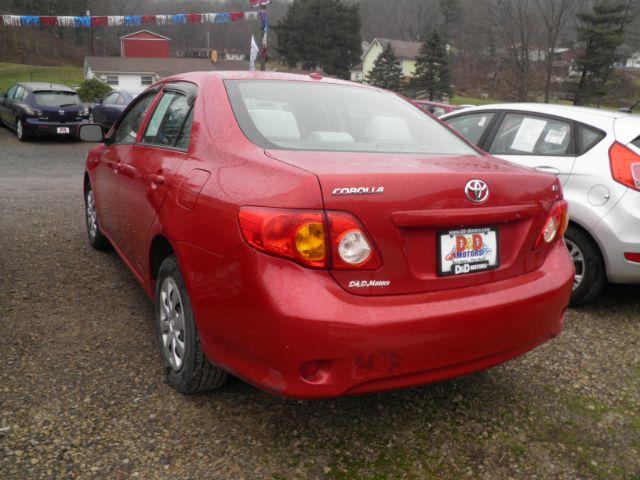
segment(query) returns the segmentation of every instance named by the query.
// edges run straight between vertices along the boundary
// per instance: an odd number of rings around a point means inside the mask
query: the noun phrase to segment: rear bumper
[[[542,268],[532,273],[489,284],[456,290],[420,294],[371,297],[356,296],[341,289],[327,272],[304,269],[290,262],[247,251],[253,262],[252,282],[246,273],[219,283],[222,288],[234,287],[239,297],[220,302],[221,292],[214,281],[203,276],[207,254],[193,248],[183,248],[180,261],[199,266],[188,274],[187,283],[194,308],[204,351],[212,360],[249,382],[274,394],[295,398],[322,398],[402,388],[451,378],[493,366],[528,351],[561,332],[563,315],[569,300],[573,279],[573,267],[563,244],[558,243],[550,252]],[[317,361],[321,368],[312,380],[302,379],[300,367],[310,361]],[[248,265],[239,268],[236,260],[236,272],[245,272]],[[198,291],[208,287],[210,292]]]
[[[628,188],[619,202],[603,217],[594,225],[591,230],[598,240],[605,259],[608,280],[615,283],[640,283],[640,263],[633,262],[626,260],[624,256],[625,252],[640,253],[640,193]]]
[[[77,135],[77,130],[80,125],[89,121],[87,120],[80,120],[72,122],[54,122],[46,120],[41,120],[33,118],[27,118],[23,123],[23,127],[26,132],[32,135],[59,135],[57,132],[57,128],[69,128],[69,132],[68,135]]]

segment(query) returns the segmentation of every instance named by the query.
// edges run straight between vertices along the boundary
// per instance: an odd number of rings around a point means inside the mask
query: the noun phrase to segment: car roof
[[[215,77],[224,80],[254,80],[277,81],[293,81],[314,83],[335,84],[354,86],[371,89],[382,90],[375,87],[365,85],[328,76],[319,72],[301,73],[291,73],[252,71],[203,71],[184,73],[166,78],[161,82],[189,81],[194,82],[203,81],[207,78]]]
[[[474,107],[465,108],[463,113],[468,113],[476,111],[497,110],[513,110],[544,114],[568,118],[568,119],[590,124],[597,125],[605,122],[609,124],[617,119],[629,117],[629,113],[594,108],[552,104],[534,103],[503,103],[499,104],[492,104]],[[442,118],[460,114],[462,112],[458,111],[444,116]]]
[[[56,91],[62,91],[67,92],[76,93],[74,90],[67,86],[61,84],[42,82],[18,82],[18,86],[19,85],[28,90],[33,91],[51,90]]]

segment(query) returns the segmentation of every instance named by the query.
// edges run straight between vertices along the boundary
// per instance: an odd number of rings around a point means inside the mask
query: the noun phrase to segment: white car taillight
[[[338,246],[338,252],[342,260],[346,263],[352,265],[357,265],[366,261],[371,256],[371,248],[364,234],[359,230],[352,230],[344,233],[341,237]]]

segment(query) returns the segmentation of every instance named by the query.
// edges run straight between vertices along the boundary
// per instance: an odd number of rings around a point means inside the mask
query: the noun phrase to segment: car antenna
[[[620,112],[628,113],[632,113],[635,108],[639,105],[640,105],[640,100],[639,100],[629,107],[624,107],[619,109]]]

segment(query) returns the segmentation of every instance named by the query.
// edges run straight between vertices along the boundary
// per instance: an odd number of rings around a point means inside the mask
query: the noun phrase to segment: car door
[[[8,90],[6,94],[0,101],[0,119],[7,124],[10,124],[9,119],[10,115],[11,103],[13,97],[18,87],[17,85],[12,85]]]
[[[130,154],[122,158],[122,167],[118,198],[120,203],[122,248],[134,269],[145,279],[147,268],[147,251],[149,240],[148,236],[154,220],[164,200],[169,182],[180,164],[186,158],[188,145],[184,137],[190,129],[191,117],[190,113],[197,90],[193,84],[181,82],[165,85],[160,97],[155,104],[137,144],[132,147]]]
[[[120,115],[124,109],[122,107],[123,103],[121,94],[116,92],[113,96],[109,105],[105,112],[105,123],[108,125],[112,125],[116,123]]]
[[[99,123],[104,125],[105,121],[105,117],[104,113],[110,101],[114,94],[115,93],[111,92],[104,97],[101,102],[96,105],[93,111],[93,118],[94,122]]]
[[[22,86],[18,85],[17,86],[8,102],[7,107],[8,107],[7,116],[5,122],[13,128],[15,128],[19,114],[20,107],[22,104],[23,99],[27,97],[27,92]]]
[[[506,111],[499,120],[497,128],[492,132],[491,137],[486,139],[485,144],[488,152],[500,158],[558,176],[563,184],[567,181],[571,173],[576,157],[574,126],[573,122],[566,119],[526,112]]]
[[[122,159],[130,158],[133,146],[137,140],[137,136],[148,109],[158,92],[154,91],[147,94],[131,105],[122,120],[110,134],[105,143],[105,148],[95,168],[93,184],[101,227],[122,252],[121,245],[123,241],[120,225],[122,212],[119,200],[119,183],[124,176]]]

